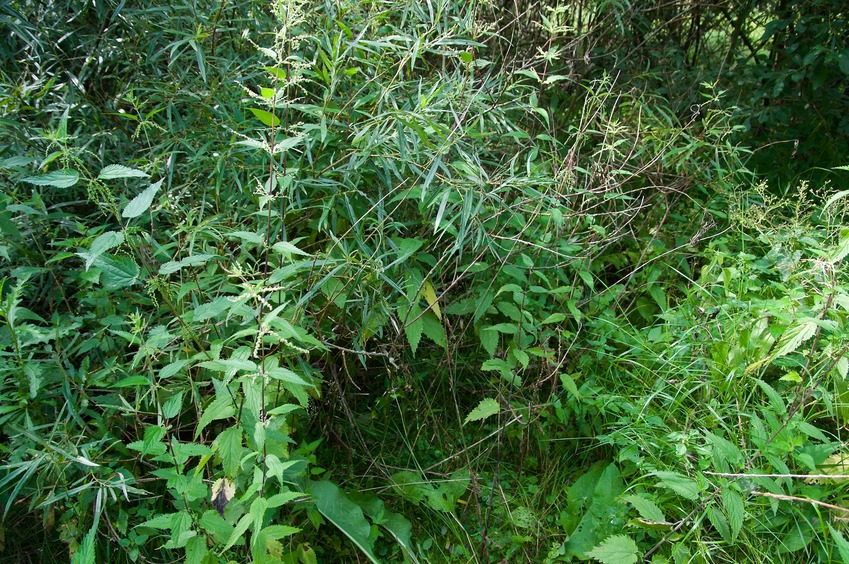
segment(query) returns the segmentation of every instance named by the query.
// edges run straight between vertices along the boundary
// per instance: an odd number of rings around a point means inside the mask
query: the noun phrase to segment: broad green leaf
[[[481,329],[479,333],[479,338],[484,349],[491,357],[494,356],[499,340],[499,333],[491,328],[487,327]]]
[[[369,540],[370,530],[370,525],[364,516],[361,508],[346,497],[335,484],[328,481],[312,482],[310,492],[315,501],[315,505],[319,512],[355,543],[360,550],[375,564],[379,562],[373,553],[371,544]]]
[[[216,440],[219,454],[221,455],[226,477],[234,477],[238,474],[242,453],[242,430],[240,426],[232,426],[223,431]]]
[[[218,316],[222,313],[230,309],[235,303],[233,299],[229,296],[219,296],[210,302],[198,305],[194,312],[194,321],[198,322],[207,320]]]
[[[498,401],[492,398],[485,398],[468,414],[463,423],[464,425],[472,421],[477,421],[485,419],[499,412],[500,408]]]
[[[743,500],[739,493],[728,487],[722,490],[722,500],[724,509],[727,516],[731,531],[732,542],[736,540],[742,528],[745,510]]]
[[[233,398],[222,396],[217,398],[203,411],[194,434],[195,440],[207,425],[212,421],[229,418],[235,415],[235,409],[233,405]]]
[[[113,248],[123,244],[124,240],[124,235],[122,232],[108,231],[95,238],[87,252],[77,253],[78,256],[85,259],[85,269],[88,270],[95,260],[103,254]]]
[[[184,258],[179,261],[170,261],[161,265],[159,270],[159,274],[166,275],[176,272],[186,267],[203,265],[212,258],[220,258],[219,255],[207,254],[201,254],[197,255],[192,255]]]
[[[665,517],[661,509],[651,500],[635,495],[628,495],[623,498],[623,500],[632,505],[637,510],[641,517],[647,521],[661,523],[666,523]]]
[[[159,514],[148,520],[135,526],[136,527],[143,527],[152,528],[160,530],[170,530],[175,518],[179,513],[167,513],[165,514]]]
[[[218,372],[226,372],[230,370],[234,370],[246,372],[257,372],[257,365],[252,361],[244,359],[232,358],[230,359],[224,359],[200,362],[197,366]]]
[[[305,386],[312,386],[299,375],[292,371],[284,367],[274,367],[266,370],[267,375],[273,379]]]
[[[148,177],[149,175],[142,171],[121,165],[113,164],[105,167],[101,170],[97,178],[103,180],[135,177],[140,178]]]
[[[402,304],[398,310],[399,319],[404,325],[404,331],[414,357],[422,336],[424,323],[420,316],[421,310],[419,306],[415,304]]]
[[[207,542],[206,538],[203,536],[195,536],[187,540],[185,547],[185,564],[203,564],[208,553]]]
[[[97,527],[92,527],[86,535],[74,554],[70,564],[95,564],[95,551],[94,544],[97,531]]]
[[[140,273],[139,266],[134,262],[132,258],[126,256],[102,255],[94,259],[94,265],[102,270],[101,281],[105,289],[110,290],[116,290],[128,287],[135,284],[139,281]]]
[[[796,351],[802,343],[811,338],[816,332],[817,324],[815,319],[804,319],[787,329],[782,335],[778,345],[778,349],[772,356],[773,359],[781,357]]]
[[[260,531],[267,536],[267,538],[275,540],[293,535],[301,531],[300,528],[283,525],[269,525]]]
[[[148,210],[152,203],[154,196],[160,188],[164,179],[161,179],[144,190],[131,201],[127,205],[122,213],[122,217],[129,219],[136,218]]]
[[[833,540],[841,559],[845,563],[849,563],[849,541],[846,540],[841,533],[834,528],[831,524],[827,524]]]
[[[554,313],[550,315],[545,319],[540,324],[546,324],[559,323],[566,318],[565,314],[561,313]]]
[[[638,558],[638,548],[635,542],[629,537],[625,535],[614,535],[607,538],[586,555],[604,564],[633,564],[637,562]]]
[[[434,312],[428,311],[421,317],[423,334],[427,336],[431,340],[438,345],[444,348],[447,346],[445,329],[441,322],[435,317]]]
[[[712,505],[706,509],[706,514],[711,524],[725,542],[731,542],[731,535],[727,520],[724,514],[716,507]]]
[[[277,252],[288,257],[292,255],[311,256],[310,254],[300,249],[290,242],[286,241],[279,241],[272,246],[272,249]]]
[[[78,172],[70,169],[63,169],[48,173],[43,175],[24,178],[22,181],[39,186],[50,186],[58,188],[67,188],[73,186],[78,182],[80,177]]]
[[[276,127],[280,125],[281,121],[279,117],[268,111],[255,108],[248,108],[264,125],[271,127]]]
[[[172,418],[179,414],[182,405],[183,393],[182,391],[171,397],[162,404],[162,416],[167,419]]]
[[[654,473],[660,480],[662,486],[669,488],[679,495],[687,499],[695,501],[699,498],[699,489],[696,481],[676,472],[660,471]]]

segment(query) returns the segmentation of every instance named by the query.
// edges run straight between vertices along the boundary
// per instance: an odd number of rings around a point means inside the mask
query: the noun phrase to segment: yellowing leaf
[[[442,321],[442,316],[435,291],[433,286],[428,279],[423,282],[422,294],[429,306],[440,321]]]
[[[225,508],[235,494],[235,485],[227,480],[226,478],[221,478],[214,483],[211,492],[211,503],[218,513],[223,517]]]

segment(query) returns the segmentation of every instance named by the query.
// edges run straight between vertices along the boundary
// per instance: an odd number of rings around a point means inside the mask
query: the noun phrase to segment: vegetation
[[[849,299],[846,165],[849,13],[837,0],[786,1],[499,3],[465,2],[248,0],[147,3],[13,0],[0,6],[0,312],[0,555],[15,562],[517,562],[849,562],[845,417],[849,416]]]

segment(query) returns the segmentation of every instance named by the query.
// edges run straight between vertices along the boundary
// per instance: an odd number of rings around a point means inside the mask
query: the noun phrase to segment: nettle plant
[[[845,228],[845,190],[823,201],[811,197],[803,186],[795,203],[772,199],[765,187],[725,200],[731,212],[733,230],[712,240],[700,254],[702,263],[684,298],[659,315],[659,322],[642,329],[620,327],[610,359],[601,363],[610,373],[595,372],[593,400],[583,401],[590,408],[602,404],[610,417],[599,439],[613,451],[614,465],[597,467],[573,485],[563,525],[571,540],[554,549],[551,556],[578,554],[606,534],[614,534],[609,521],[631,524],[627,535],[611,537],[609,549],[663,561],[683,562],[697,555],[712,560],[757,561],[765,556],[827,561],[849,557],[845,523],[845,493],[840,481],[830,476],[846,474],[844,440],[847,356],[846,326],[849,285],[841,266],[849,251],[849,233]],[[606,379],[624,371],[632,375],[633,383]],[[619,495],[606,495],[613,482]]]

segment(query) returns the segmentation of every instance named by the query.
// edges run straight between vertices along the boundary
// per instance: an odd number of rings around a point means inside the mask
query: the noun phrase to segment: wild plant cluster
[[[849,252],[849,192],[834,184],[847,169],[826,161],[809,182],[792,163],[772,173],[763,170],[765,137],[809,129],[812,116],[793,113],[797,97],[778,105],[793,118],[785,130],[768,104],[792,84],[813,103],[845,83],[849,54],[837,48],[848,24],[817,3],[655,3],[586,1],[554,5],[471,1],[255,0],[129,3],[64,0],[0,5],[0,291],[0,557],[21,562],[472,562],[849,562],[843,417],[849,416],[849,282],[843,264]],[[783,76],[779,49],[804,68]],[[725,70],[735,64],[745,79],[731,87]],[[842,112],[843,102],[830,101],[825,116]],[[829,136],[843,143],[841,124]]]

